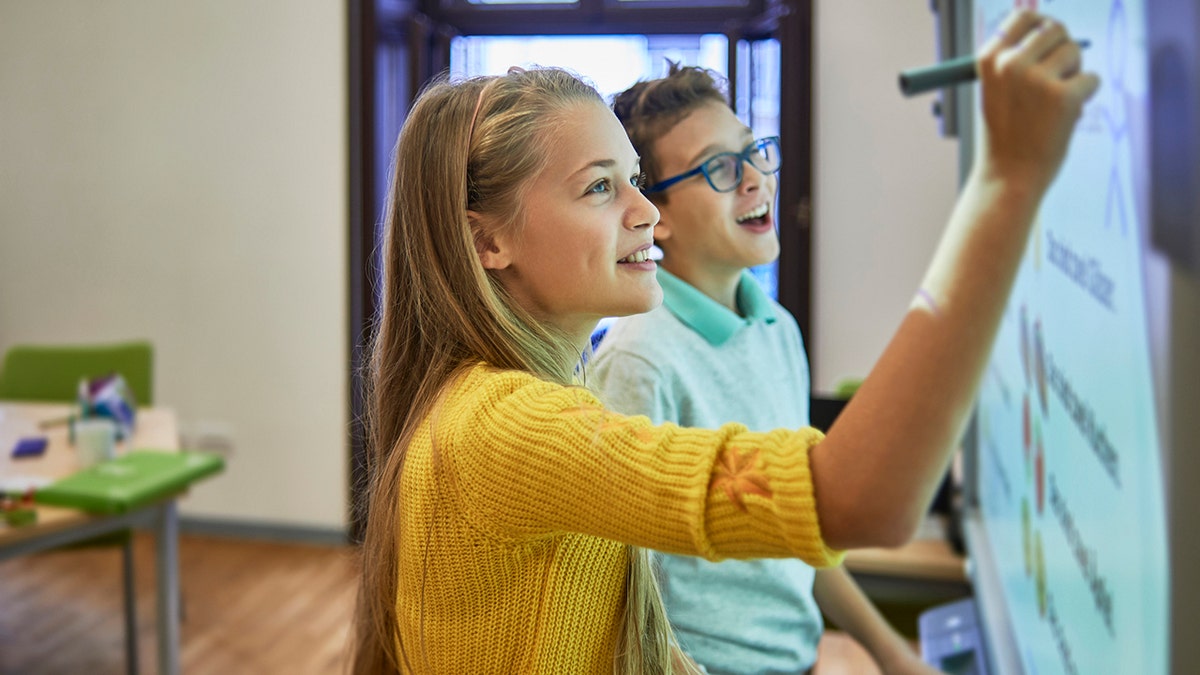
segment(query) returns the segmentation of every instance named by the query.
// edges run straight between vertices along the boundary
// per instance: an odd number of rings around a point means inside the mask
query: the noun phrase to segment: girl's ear
[[[497,270],[507,268],[511,263],[510,248],[504,238],[494,233],[494,228],[490,227],[485,216],[473,211],[468,210],[467,214],[474,240],[476,251],[482,265],[486,269]]]

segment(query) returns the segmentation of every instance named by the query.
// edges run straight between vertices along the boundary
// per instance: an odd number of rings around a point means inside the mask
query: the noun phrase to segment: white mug
[[[108,460],[115,458],[116,435],[116,423],[109,418],[95,417],[76,420],[74,424],[74,434],[78,459],[81,468],[87,468],[101,461]]]

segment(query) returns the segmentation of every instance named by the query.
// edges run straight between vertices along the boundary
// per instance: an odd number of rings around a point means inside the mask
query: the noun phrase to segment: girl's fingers
[[[1096,74],[1089,72],[1085,72],[1072,77],[1065,82],[1067,90],[1069,96],[1081,106],[1094,95],[1100,85],[1100,79]]]
[[[1042,61],[1059,47],[1069,42],[1069,35],[1061,23],[1043,18],[1036,28],[1026,34],[1017,49],[1017,60],[1022,61],[1029,65],[1033,65]]]
[[[988,40],[980,50],[980,55],[989,55],[1006,48],[1010,48],[1020,43],[1027,33],[1039,24],[1043,20],[1036,14],[1026,9],[1022,9],[1011,13],[1006,17],[997,33]]]
[[[1057,47],[1043,60],[1041,65],[1052,74],[1061,79],[1066,79],[1072,77],[1080,72],[1082,65],[1082,51],[1076,43],[1067,41]]]

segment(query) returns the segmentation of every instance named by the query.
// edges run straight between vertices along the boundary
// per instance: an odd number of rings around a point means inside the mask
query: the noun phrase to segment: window
[[[356,420],[351,436],[350,481],[354,505],[359,503],[365,478],[365,441],[359,421],[363,419],[363,376],[367,354],[364,348],[378,306],[377,255],[390,156],[399,126],[413,98],[426,81],[450,67],[454,75],[502,73],[511,65],[560,65],[587,76],[606,97],[641,79],[665,75],[666,60],[707,67],[729,78],[735,111],[759,136],[779,133],[784,143],[778,195],[782,265],[753,270],[771,293],[796,316],[813,355],[810,325],[811,182],[812,0],[439,0],[425,4],[402,0],[348,0],[350,183],[349,335],[352,365],[350,419]],[[352,510],[351,539],[361,539],[364,512]],[[731,50],[728,39],[739,40]]]
[[[674,36],[666,35],[526,36],[477,36],[454,38],[451,47],[450,71],[453,77],[503,74],[511,66],[553,65],[568,69],[588,79],[607,100],[642,79],[660,77],[666,73],[668,59],[686,64],[707,67],[725,75],[726,67],[727,39],[723,34]]]
[[[494,6],[511,5],[515,6],[526,5],[545,5],[549,4],[562,5],[578,5],[578,2],[565,2],[562,0],[464,0],[467,4],[474,5],[489,5]]]

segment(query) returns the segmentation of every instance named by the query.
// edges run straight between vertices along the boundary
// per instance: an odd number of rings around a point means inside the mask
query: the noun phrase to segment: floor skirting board
[[[342,528],[319,527],[260,522],[253,522],[184,516],[180,516],[179,523],[181,532],[193,534],[277,542],[340,546],[348,544],[347,532]]]

